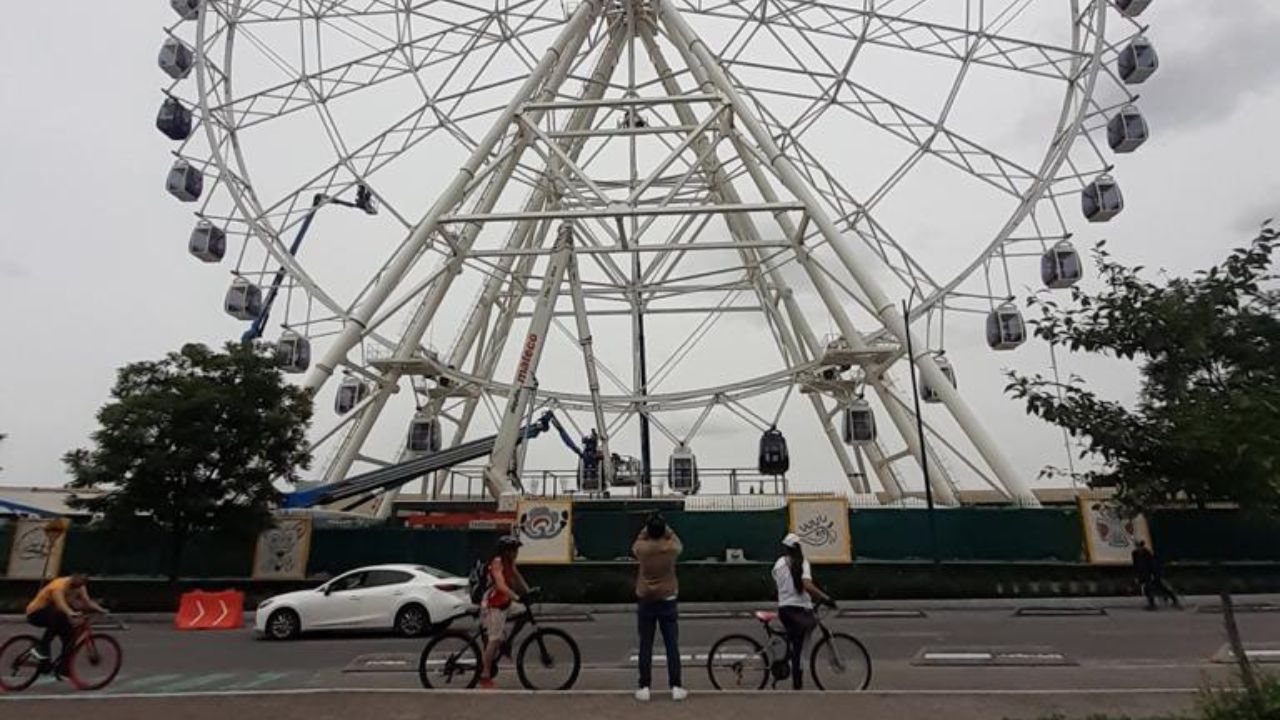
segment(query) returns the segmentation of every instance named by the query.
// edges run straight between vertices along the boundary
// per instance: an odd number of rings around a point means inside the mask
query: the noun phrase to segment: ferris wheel
[[[188,249],[199,260],[231,269],[223,309],[243,324],[243,339],[274,343],[281,365],[317,394],[317,480],[325,483],[458,448],[490,435],[480,478],[495,497],[530,490],[529,430],[536,416],[551,410],[577,457],[577,491],[663,484],[687,494],[712,477],[693,449],[725,446],[721,417],[763,434],[739,445],[756,473],[783,475],[803,436],[806,455],[822,454],[855,492],[901,497],[921,464],[940,503],[956,503],[959,468],[1023,506],[1038,501],[965,396],[947,348],[985,342],[992,352],[1016,350],[1030,335],[1014,297],[1024,287],[1069,288],[1086,273],[1072,235],[1125,209],[1114,158],[1139,148],[1150,135],[1135,92],[1159,67],[1140,17],[1152,0],[496,0],[479,4],[457,0],[171,0],[179,18],[167,29],[158,64],[168,77],[156,126],[176,143],[167,192],[196,208]]]

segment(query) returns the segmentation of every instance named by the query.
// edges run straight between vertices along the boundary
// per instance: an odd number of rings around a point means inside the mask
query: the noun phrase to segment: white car
[[[437,624],[449,621],[466,613],[470,607],[468,580],[434,568],[420,565],[398,564],[365,567],[348,572],[314,589],[293,592],[271,597],[257,607],[254,631],[270,639],[283,640],[295,638],[305,632],[337,630],[391,630],[405,637],[420,637]]]

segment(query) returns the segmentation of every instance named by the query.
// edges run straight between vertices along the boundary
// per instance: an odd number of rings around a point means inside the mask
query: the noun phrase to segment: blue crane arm
[[[274,301],[278,295],[285,276],[285,270],[283,265],[276,273],[263,304],[262,312],[255,318],[250,326],[241,336],[241,342],[246,343],[261,337],[266,326]],[[304,219],[294,240],[289,249],[290,256],[296,256],[321,204],[323,196],[317,196],[316,200]]]
[[[581,458],[583,453],[561,422],[556,418],[552,412],[548,411],[540,418],[540,422],[549,422],[557,431],[563,443],[577,456]]]
[[[374,494],[405,485],[415,479],[490,454],[497,436],[490,436],[399,463],[350,477],[337,482],[284,494],[282,505],[287,508],[307,508]],[[535,439],[554,424],[571,448],[580,453],[567,438],[567,433],[549,410],[521,431],[521,440]]]

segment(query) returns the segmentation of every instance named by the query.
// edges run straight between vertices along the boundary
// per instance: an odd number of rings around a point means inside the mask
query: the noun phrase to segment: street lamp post
[[[909,301],[903,300],[903,316],[906,327],[906,335],[909,370],[920,452],[920,460],[924,484],[930,540],[930,548],[933,561],[936,565],[940,561],[938,547],[935,512],[929,467],[929,462],[920,403],[920,396],[915,368],[915,357],[910,326],[911,319]]]

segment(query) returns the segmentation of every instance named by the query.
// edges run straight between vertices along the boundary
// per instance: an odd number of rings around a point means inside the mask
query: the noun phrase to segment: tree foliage
[[[100,426],[92,435],[93,448],[72,450],[63,459],[73,477],[70,488],[104,491],[72,502],[78,507],[103,514],[107,523],[127,526],[152,525],[170,535],[171,575],[176,577],[185,540],[193,533],[203,531],[256,533],[271,523],[270,510],[280,497],[275,482],[296,482],[298,470],[309,464],[306,434],[312,411],[308,393],[286,382],[269,354],[260,348],[231,344],[221,353],[198,344],[190,344],[158,361],[135,362],[120,369],[108,403],[96,414]]]
[[[1084,453],[1102,460],[1100,468],[1085,474],[1090,484],[1115,486],[1119,502],[1138,512],[1169,503],[1201,505],[1227,500],[1248,510],[1280,515],[1280,298],[1272,263],[1277,233],[1267,226],[1249,246],[1234,251],[1222,264],[1188,278],[1146,279],[1142,267],[1128,267],[1115,260],[1100,243],[1093,254],[1105,286],[1094,295],[1073,287],[1069,303],[1060,304],[1046,293],[1031,298],[1028,305],[1039,312],[1034,334],[1057,347],[1138,362],[1142,374],[1138,402],[1132,407],[1096,395],[1080,377],[1061,384],[1042,377],[1013,376],[1009,391],[1026,401],[1029,412],[1060,426],[1084,443]]]

